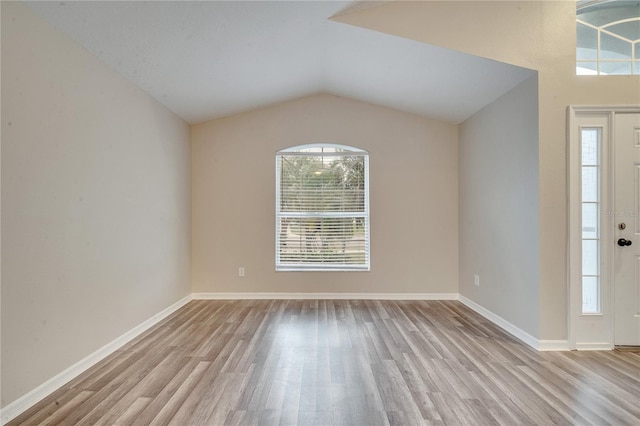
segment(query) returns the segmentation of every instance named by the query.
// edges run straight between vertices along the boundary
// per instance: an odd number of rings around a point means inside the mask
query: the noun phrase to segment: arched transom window
[[[639,0],[631,1],[582,0],[577,3],[577,28],[576,71],[578,75],[621,75],[640,74],[640,4]]]

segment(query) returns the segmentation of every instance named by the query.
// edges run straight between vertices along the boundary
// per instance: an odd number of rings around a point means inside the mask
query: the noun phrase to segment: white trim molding
[[[615,348],[611,343],[607,342],[600,343],[575,343],[575,350],[586,351],[609,351],[615,349]]]
[[[568,340],[538,340],[538,346],[536,349],[541,352],[548,351],[570,351],[571,349]]]
[[[473,301],[461,295],[459,295],[459,301],[474,311],[509,333],[537,351],[565,351],[569,350],[568,340],[540,340],[499,316]]]
[[[193,299],[198,300],[246,300],[263,299],[286,300],[306,300],[310,299],[331,300],[347,300],[351,299],[358,300],[458,300],[460,294],[456,293],[297,293],[275,292],[240,292],[236,293],[214,292],[210,293],[193,293]]]
[[[192,300],[191,294],[168,307],[99,349],[42,384],[36,388],[9,404],[0,411],[0,424],[5,424],[12,420],[48,396],[55,391],[116,351],[144,332],[160,322]]]

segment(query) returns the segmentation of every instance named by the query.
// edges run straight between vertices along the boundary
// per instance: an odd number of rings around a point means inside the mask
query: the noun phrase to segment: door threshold
[[[640,346],[633,346],[621,345],[617,345],[613,348],[617,351],[624,352],[631,352],[640,353]]]

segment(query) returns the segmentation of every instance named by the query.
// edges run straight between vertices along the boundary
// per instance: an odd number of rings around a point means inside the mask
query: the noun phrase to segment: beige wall
[[[533,76],[472,116],[460,125],[459,172],[460,294],[470,299],[535,337],[539,332],[539,290],[538,161],[538,120],[537,77]],[[480,276],[480,286],[474,286],[474,274]]]
[[[457,126],[330,95],[319,95],[197,125],[192,128],[193,254],[192,272],[194,292],[341,292],[374,293],[458,293],[457,203]],[[371,246],[371,272],[275,272],[275,152],[286,147],[314,142],[326,142],[350,145],[367,150],[370,154]],[[246,277],[238,277],[239,266],[246,267]]]
[[[566,240],[567,218],[566,145],[566,109],[569,104],[640,104],[640,76],[623,76],[589,77],[575,75],[575,1],[472,1],[466,2],[426,1],[422,2],[391,2],[339,16],[335,20],[465,52],[539,71],[539,208],[540,254],[539,301],[540,311],[539,338],[543,340],[567,339],[567,319]]]
[[[2,2],[2,317],[2,407],[11,402],[190,293],[190,177],[189,126],[100,62],[100,61],[35,16],[20,3]]]

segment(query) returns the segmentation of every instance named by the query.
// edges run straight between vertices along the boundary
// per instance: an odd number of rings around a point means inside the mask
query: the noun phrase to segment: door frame
[[[601,146],[600,213],[599,217],[600,241],[612,241],[615,223],[615,215],[610,214],[614,209],[615,204],[613,187],[615,137],[614,133],[615,115],[622,113],[640,113],[640,105],[610,106],[579,106],[571,105],[568,109],[567,131],[568,145],[568,230],[567,237],[568,265],[567,269],[568,291],[568,344],[570,349],[587,350],[609,350],[614,348],[614,321],[613,317],[614,285],[613,277],[614,247],[610,244],[600,244],[600,314],[583,314],[581,306],[582,270],[582,231],[581,227],[582,207],[580,129],[584,121],[590,120],[595,124],[582,127],[599,127],[603,128]]]

